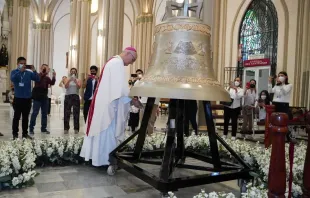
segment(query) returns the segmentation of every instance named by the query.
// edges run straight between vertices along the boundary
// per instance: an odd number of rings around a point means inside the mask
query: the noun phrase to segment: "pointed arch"
[[[278,41],[277,52],[278,50],[277,57],[277,70],[286,70],[287,66],[288,42],[287,44],[288,38],[289,26],[289,14],[287,5],[284,0],[272,0],[277,12],[278,18]],[[231,30],[230,35],[227,39],[228,42],[226,46],[227,50],[226,50],[229,54],[228,61],[228,65],[237,65],[238,50],[239,36],[239,32],[241,24],[242,24],[243,18],[249,6],[254,0],[243,0],[239,5],[233,21]],[[228,39],[228,38],[232,38],[233,39]]]
[[[272,1],[270,0],[253,0],[247,9],[243,17],[239,30],[239,43],[238,43],[241,48],[241,58],[238,63],[239,72],[243,66],[243,61],[248,60],[251,55],[260,54],[264,54],[265,58],[269,58],[271,61],[271,71],[274,76],[276,71],[277,59],[278,37],[278,17],[276,9]]]

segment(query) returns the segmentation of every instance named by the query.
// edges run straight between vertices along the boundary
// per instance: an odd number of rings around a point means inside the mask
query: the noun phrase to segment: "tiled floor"
[[[35,184],[33,187],[25,188],[18,190],[8,190],[0,192],[0,198],[8,197],[9,198],[37,198],[41,197],[54,198],[112,198],[157,198],[161,197],[159,192],[147,184],[123,170],[118,171],[115,176],[107,176],[105,168],[96,168],[89,166],[78,165],[80,166],[52,167],[38,168],[37,170],[41,174],[35,178]],[[235,192],[238,196],[239,192],[239,188],[236,181],[230,181],[228,182],[220,183],[188,188],[179,190],[176,194],[178,198],[190,198],[199,193],[202,188],[209,192],[216,191]],[[45,138],[51,136],[63,136],[63,121],[56,105],[52,109],[52,116],[48,118],[48,124],[51,135],[40,135],[40,118],[38,118],[35,133],[35,138]],[[11,122],[9,114],[9,106],[0,104],[0,130],[5,136],[0,138],[0,140],[8,140],[12,137],[11,132]],[[160,116],[155,124],[157,128],[164,128],[167,116]],[[195,171],[177,171],[175,175],[192,175],[198,173]],[[150,166],[144,168],[157,173],[160,170]],[[82,115],[81,118],[81,132],[79,136],[83,136],[83,129],[84,125]]]

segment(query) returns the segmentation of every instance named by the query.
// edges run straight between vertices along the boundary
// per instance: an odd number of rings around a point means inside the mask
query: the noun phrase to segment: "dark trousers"
[[[48,98],[48,107],[47,114],[50,115],[51,111],[51,98]]]
[[[47,98],[45,99],[37,100],[33,100],[33,111],[31,117],[29,128],[29,129],[32,133],[36,124],[36,119],[38,114],[41,108],[41,132],[45,132],[47,129],[47,116],[48,104],[48,100]]]
[[[197,102],[198,101],[192,100],[185,100],[185,112],[187,116],[188,120],[191,124],[197,135],[198,133],[198,127],[196,119],[197,109],[198,111]],[[169,120],[176,117],[176,114],[173,113],[174,112],[176,113],[176,111],[172,110],[177,108],[177,100],[175,99],[170,99],[169,106],[169,113],[168,118],[167,125],[169,125]],[[184,111],[184,103],[182,102],[180,102],[177,111]],[[191,134],[185,134],[187,136]]]
[[[80,110],[80,100],[79,95],[73,94],[71,95],[67,95],[65,96],[64,107],[64,130],[68,130],[70,129],[69,120],[70,122],[71,109],[73,108],[74,129],[75,130],[79,130],[79,126]]]
[[[275,112],[285,113],[288,114],[290,120],[291,119],[292,119],[289,113],[290,113],[289,110],[289,103],[283,103],[277,102],[273,102],[273,104],[275,107]]]
[[[29,135],[28,134],[28,127],[29,115],[31,108],[31,99],[17,98],[15,97],[13,102],[14,116],[12,125],[12,129],[13,137],[18,137],[19,127],[19,121],[22,114],[22,124],[23,136]]]
[[[191,124],[194,131],[195,131],[196,135],[198,134],[198,127],[196,118],[197,114],[198,107],[197,106],[197,101],[195,100],[186,100],[185,103],[185,112],[188,116],[188,118]]]
[[[85,123],[86,123],[88,115],[89,110],[92,100],[85,100],[84,103],[83,111],[84,119]]]
[[[232,137],[236,137],[237,130],[238,118],[239,114],[240,116],[240,112],[241,108],[240,107],[238,108],[233,109],[226,107],[224,107],[224,135],[227,135],[228,133],[228,128],[230,120],[231,120],[232,126]]]
[[[291,115],[289,108],[289,103],[273,102],[273,104],[275,107],[275,112],[286,113],[288,116],[290,121],[291,120],[293,119],[292,113]],[[288,141],[289,140],[291,139],[291,131],[289,130],[286,136]]]

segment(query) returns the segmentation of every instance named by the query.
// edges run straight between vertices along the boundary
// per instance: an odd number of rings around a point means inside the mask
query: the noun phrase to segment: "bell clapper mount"
[[[186,17],[190,17],[189,10],[190,11],[196,14],[194,16],[190,16],[193,17],[200,18],[203,6],[203,2],[201,0],[197,0],[193,2],[189,3],[191,2],[188,0],[184,0],[184,2],[182,3],[180,3],[172,1],[167,1],[166,12],[166,18],[170,18],[173,17],[173,11],[177,10],[178,11],[178,16]]]

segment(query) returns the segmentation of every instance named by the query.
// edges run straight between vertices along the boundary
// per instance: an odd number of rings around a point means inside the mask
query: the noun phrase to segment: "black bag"
[[[233,100],[232,97],[230,102],[221,102],[219,103],[225,106],[231,106],[234,100],[234,98]]]

